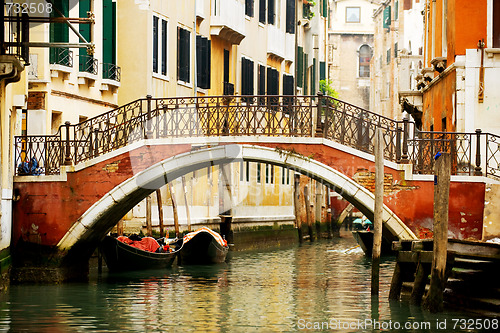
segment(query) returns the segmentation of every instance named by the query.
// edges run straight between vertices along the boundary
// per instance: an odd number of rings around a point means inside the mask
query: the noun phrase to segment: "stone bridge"
[[[339,193],[369,218],[373,217],[374,197],[370,190],[370,172],[374,172],[373,139],[376,128],[382,128],[385,145],[384,237],[390,240],[422,237],[421,230],[432,229],[433,209],[433,176],[424,174],[432,165],[434,151],[444,151],[452,154],[454,163],[450,192],[449,233],[452,238],[481,240],[482,236],[486,186],[496,174],[497,166],[485,160],[485,172],[480,168],[482,156],[473,153],[473,138],[481,138],[471,133],[469,142],[448,132],[436,138],[433,134],[418,132],[409,121],[397,122],[337,100],[320,96],[237,96],[155,99],[142,99],[76,125],[65,124],[55,136],[16,137],[16,165],[20,166],[15,181],[14,219],[12,249],[15,272],[25,271],[20,276],[38,275],[38,279],[66,280],[85,275],[88,265],[88,259],[101,239],[128,211],[152,192],[174,179],[194,170],[243,160],[285,166],[322,182]],[[469,158],[462,152],[462,147],[468,147]],[[472,165],[470,156],[476,156],[476,164]]]

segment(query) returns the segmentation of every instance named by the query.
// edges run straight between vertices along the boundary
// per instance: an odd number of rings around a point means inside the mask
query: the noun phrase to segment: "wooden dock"
[[[498,281],[500,270],[500,244],[449,239],[447,249],[447,258],[445,278],[444,303],[445,307],[471,312],[490,317],[500,317],[500,285]],[[403,241],[393,242],[393,250],[397,252],[396,264],[393,276],[389,298],[393,300],[406,299],[412,304],[419,305],[425,300],[429,286],[430,275],[433,257],[433,240],[418,240],[416,241]]]

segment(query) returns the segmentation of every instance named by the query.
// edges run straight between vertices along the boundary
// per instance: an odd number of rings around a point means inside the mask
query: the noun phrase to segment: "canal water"
[[[424,332],[441,332],[474,331],[464,325],[470,317],[462,313],[447,312],[436,315],[421,311],[420,307],[411,307],[404,303],[387,301],[394,261],[391,257],[383,259],[381,265],[381,292],[379,300],[372,300],[370,293],[370,262],[362,253],[352,238],[346,238],[296,245],[285,248],[248,252],[234,252],[229,263],[217,266],[176,267],[166,270],[111,275],[104,270],[102,275],[97,274],[97,268],[93,268],[88,283],[52,285],[28,285],[12,286],[7,293],[0,295],[0,331],[21,332],[291,332],[302,331],[366,332],[377,331]],[[495,322],[488,322],[493,329]]]

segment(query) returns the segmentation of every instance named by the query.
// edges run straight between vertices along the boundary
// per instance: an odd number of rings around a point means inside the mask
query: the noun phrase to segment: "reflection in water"
[[[370,294],[370,261],[357,251],[348,251],[354,244],[352,239],[344,238],[271,251],[234,253],[230,263],[212,266],[175,266],[168,270],[98,275],[93,273],[90,283],[82,284],[12,286],[7,294],[0,295],[0,331],[72,332],[77,331],[95,332],[114,331],[191,331],[270,332],[296,331],[302,328],[300,323],[352,323],[373,319],[380,321],[419,322],[428,321],[433,323],[448,318],[464,318],[464,315],[448,314],[433,315],[399,302],[387,301],[391,276],[394,265],[393,259],[387,258],[381,262],[381,292],[379,300],[373,299]],[[335,331],[357,332],[372,329],[344,328]],[[412,330],[419,333],[426,330]]]

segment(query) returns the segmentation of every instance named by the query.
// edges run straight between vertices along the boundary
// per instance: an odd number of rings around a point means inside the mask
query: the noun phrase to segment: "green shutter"
[[[324,62],[320,62],[320,80],[326,80],[326,63]]]
[[[51,23],[50,25],[49,42],[69,42],[69,30],[68,26],[64,23]],[[54,7],[60,10],[63,15],[67,17],[69,16],[69,0],[54,0],[53,3]],[[55,63],[57,59],[57,50],[53,48],[50,48],[50,52],[49,59],[50,63]],[[54,9],[49,16],[54,17],[61,17]]]
[[[394,20],[398,20],[399,8],[399,3],[397,0],[394,5],[395,7]]]
[[[87,12],[91,11],[91,7],[90,0],[79,0],[79,18],[87,18]],[[79,24],[79,31],[82,36],[88,41],[86,42],[91,42],[91,35],[90,24]],[[79,48],[79,56],[80,54],[79,61],[80,71],[85,70],[86,60],[87,52],[87,48]]]
[[[304,53],[304,85],[303,94],[306,95],[308,94],[308,88],[309,84],[308,79],[308,54],[306,53]]]
[[[116,4],[111,0],[103,0],[103,55],[102,62],[110,64],[116,64],[116,49],[115,41],[116,24],[115,26],[116,18]]]
[[[311,76],[311,95],[313,95],[317,93],[316,90],[316,67],[317,62],[316,58],[313,58],[313,62]]]
[[[328,0],[323,0],[323,8],[322,15],[324,18],[328,17]]]
[[[299,46],[298,48],[297,55],[297,86],[299,87],[303,87],[303,67],[304,69],[303,60],[303,48]]]
[[[387,6],[384,10],[383,15],[383,28],[390,28],[391,22],[391,6]]]

